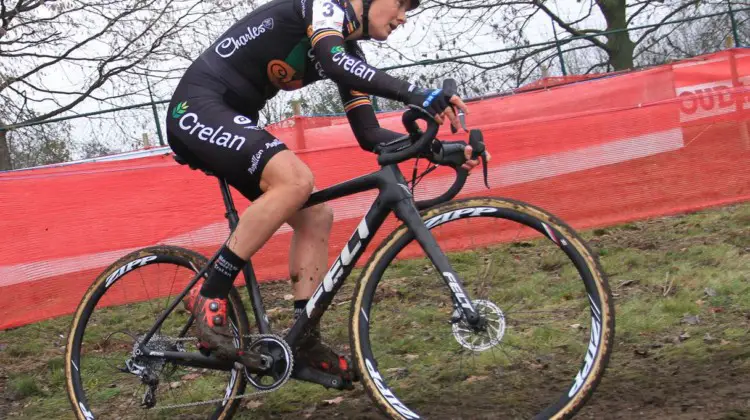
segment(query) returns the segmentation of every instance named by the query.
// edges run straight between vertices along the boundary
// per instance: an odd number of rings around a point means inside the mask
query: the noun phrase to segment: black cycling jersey
[[[395,78],[367,64],[361,50],[354,41],[344,41],[361,26],[348,0],[274,0],[256,9],[228,29],[200,56],[200,60],[237,93],[250,99],[270,99],[280,90],[295,90],[319,80],[327,78],[349,89],[405,102],[410,83]],[[356,93],[351,96],[366,96]]]
[[[367,64],[363,53],[355,41],[346,39],[360,28],[349,0],[274,0],[254,10],[227,30],[191,64],[174,92],[167,121],[168,141],[174,150],[195,165],[209,170],[225,178],[251,200],[260,195],[259,184],[263,167],[274,154],[286,149],[283,142],[257,126],[259,109],[281,90],[295,90],[314,82],[328,78],[337,84],[349,122],[361,147],[371,151],[376,144],[395,139],[401,135],[380,127],[370,102],[368,94],[406,102],[413,86]]]
[[[399,134],[379,128],[368,94],[404,101],[412,86],[407,82],[393,77],[367,64],[364,54],[356,42],[344,40],[361,27],[349,0],[274,0],[256,9],[228,29],[198,59],[234,93],[239,96],[238,102],[243,102],[254,111],[262,108],[267,100],[276,95],[279,90],[295,90],[314,82],[327,78],[338,84],[341,98],[355,136],[362,147],[370,151],[375,144],[395,139]]]

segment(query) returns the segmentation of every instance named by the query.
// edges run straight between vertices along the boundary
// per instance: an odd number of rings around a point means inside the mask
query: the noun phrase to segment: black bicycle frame
[[[386,165],[376,172],[334,185],[312,194],[303,208],[377,188],[379,193],[376,199],[308,302],[306,308],[284,338],[292,348],[308,326],[319,320],[381,226],[391,211],[409,228],[409,235],[413,235],[433,264],[441,274],[452,295],[455,307],[463,312],[468,323],[475,326],[480,319],[458,275],[453,269],[428,228],[423,223],[415,202],[402,173],[397,165]],[[146,356],[159,357],[182,364],[220,369],[232,369],[232,363],[201,355],[182,352],[155,352],[147,350],[145,346],[169,314],[196,283],[218,256],[218,250],[209,261],[161,316],[141,342],[140,350]],[[250,261],[244,269],[246,285],[260,333],[271,333],[271,328],[263,306],[260,290]],[[236,228],[238,217],[226,180],[219,180],[227,211],[225,215],[232,231]],[[454,197],[445,197],[446,201]]]

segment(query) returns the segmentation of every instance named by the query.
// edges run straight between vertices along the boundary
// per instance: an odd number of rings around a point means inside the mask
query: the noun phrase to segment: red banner
[[[750,137],[748,133],[750,51],[734,49],[665,66],[470,103],[469,126],[482,129],[493,158],[489,166],[491,191],[485,188],[479,176],[472,176],[460,196],[497,195],[522,200],[550,210],[578,230],[750,199]],[[181,245],[210,256],[229,234],[217,180],[176,164],[166,152],[156,149],[155,156],[0,173],[0,229],[4,239],[0,244],[0,328],[7,328],[73,312],[85,290],[102,269],[131,250],[156,244]],[[292,148],[313,169],[319,189],[378,169],[374,155],[360,150],[344,117],[295,117],[268,128]],[[337,255],[376,195],[374,191],[331,202],[336,220],[331,241],[330,260]],[[285,224],[252,260],[261,281],[286,279],[290,229]],[[452,181],[448,170],[440,170],[422,182],[419,198],[437,195]],[[383,126],[403,132],[399,112],[378,115]],[[467,246],[460,236],[479,232],[458,233],[446,246],[456,250]],[[366,256],[397,222],[391,217],[376,238]],[[235,192],[235,201],[240,213],[249,203]],[[444,127],[440,139],[461,139]],[[402,169],[410,175],[413,162],[406,162]],[[489,242],[502,240],[501,235],[485,236]]]

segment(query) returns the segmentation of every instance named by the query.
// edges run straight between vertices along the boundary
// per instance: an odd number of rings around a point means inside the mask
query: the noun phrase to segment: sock
[[[309,300],[310,299],[306,299],[302,300],[295,300],[294,303],[294,320],[296,321],[299,317],[305,310],[305,308]]]
[[[225,244],[221,249],[216,260],[208,272],[208,276],[202,287],[200,292],[202,296],[210,298],[217,298],[226,299],[234,281],[243,267],[245,266],[246,262],[229,249]]]

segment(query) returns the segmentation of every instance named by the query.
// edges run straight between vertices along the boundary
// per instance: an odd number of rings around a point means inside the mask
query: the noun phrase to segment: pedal
[[[303,365],[302,367],[296,368],[292,375],[293,378],[304,381],[318,384],[328,388],[340,390],[350,390],[354,389],[352,381],[345,380],[339,376],[334,375],[315,369]]]
[[[352,363],[349,356],[341,356],[339,363],[342,370],[348,371],[351,375],[351,379],[343,379],[347,381],[351,383],[354,382],[359,382],[360,380],[358,373],[357,375],[357,370],[353,368]],[[341,366],[342,358],[346,366]]]

